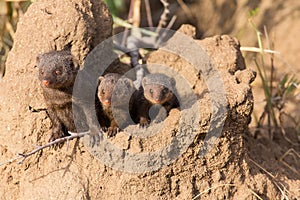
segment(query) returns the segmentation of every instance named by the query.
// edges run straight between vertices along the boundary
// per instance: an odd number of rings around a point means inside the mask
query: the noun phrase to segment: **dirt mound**
[[[38,54],[47,52],[55,49],[60,50],[68,46],[72,46],[71,52],[82,65],[84,59],[87,55],[98,43],[111,36],[112,30],[112,20],[109,12],[103,3],[96,1],[74,1],[70,2],[44,1],[40,1],[31,5],[24,17],[20,20],[15,37],[16,39],[12,50],[9,55],[7,63],[7,74],[5,78],[1,83],[1,105],[0,109],[2,113],[11,113],[8,115],[1,115],[0,129],[5,132],[10,131],[22,132],[25,134],[20,134],[14,138],[10,138],[16,141],[21,141],[25,135],[34,135],[38,138],[42,136],[46,130],[44,125],[45,121],[38,117],[41,113],[37,112],[35,117],[31,113],[35,110],[43,110],[45,107],[41,94],[37,77],[36,58]],[[12,122],[17,122],[18,126],[12,125]],[[27,127],[22,130],[19,127]],[[93,17],[97,14],[97,18]]]
[[[36,57],[38,54],[47,52],[55,49],[59,50],[72,45],[71,52],[82,65],[84,59],[91,50],[98,44],[105,39],[111,36],[112,32],[112,19],[108,10],[104,3],[100,1],[57,1],[45,0],[32,4],[24,16],[20,21],[15,36],[15,42],[13,48],[10,53],[6,64],[7,73],[5,77],[1,82],[0,99],[1,103],[0,108],[0,131],[5,134],[1,135],[1,140],[0,144],[1,152],[8,156],[14,156],[15,153],[29,150],[32,146],[29,144],[40,144],[46,142],[49,135],[50,120],[46,118],[45,106],[37,78]],[[22,191],[22,187],[28,186],[21,184],[14,185],[15,181],[21,183],[22,176],[19,170],[24,171],[24,169],[16,167],[19,169],[11,174],[5,170],[3,179],[14,184],[10,186],[8,185],[3,186],[0,192],[1,199],[11,198],[12,199],[31,199],[34,197],[25,195],[32,195],[30,190]]]
[[[21,165],[14,163],[0,167],[1,174],[0,193],[1,199],[156,199],[190,199],[199,195],[203,199],[254,199],[256,194],[263,198],[276,199],[280,198],[280,193],[271,178],[261,172],[248,157],[248,126],[253,106],[253,99],[250,84],[255,77],[252,71],[245,68],[245,64],[240,52],[238,41],[228,36],[217,36],[200,41],[196,41],[209,55],[222,80],[228,105],[227,116],[220,138],[210,137],[208,132],[212,119],[212,97],[204,75],[185,60],[176,55],[159,50],[151,53],[146,62],[165,64],[189,81],[191,87],[198,98],[200,120],[198,129],[194,138],[185,153],[172,163],[154,171],[139,173],[130,173],[116,170],[106,166],[88,152],[89,148],[83,145],[82,140],[71,141],[68,150],[62,149],[58,150],[46,149],[35,156],[30,157]],[[49,136],[50,121],[45,112],[45,107],[37,77],[37,70],[34,66],[36,54],[53,49],[56,45],[58,49],[72,43],[72,52],[81,62],[89,52],[97,43],[110,36],[111,30],[111,19],[104,5],[91,1],[42,1],[32,5],[20,23],[16,35],[16,42],[9,56],[7,66],[8,74],[0,84],[1,89],[0,122],[0,144],[1,162],[12,158],[15,154],[29,151],[37,144],[45,144]],[[148,140],[131,137],[122,132],[111,142],[124,151],[143,153],[148,153],[164,146],[175,139],[178,132],[178,123],[181,113],[173,109],[165,123],[162,131]],[[207,141],[215,145],[205,156],[198,156]],[[188,27],[184,27],[181,31],[188,33],[192,32]],[[101,20],[96,20],[93,16],[98,16]]]

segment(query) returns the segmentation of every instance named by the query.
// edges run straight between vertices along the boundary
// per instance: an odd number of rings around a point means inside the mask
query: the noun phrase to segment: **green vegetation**
[[[124,12],[126,8],[125,1],[126,0],[104,0],[104,1],[108,7],[110,11],[113,16],[118,16],[118,13]]]
[[[254,116],[256,120],[257,126],[259,128],[263,126],[267,117],[267,126],[270,137],[273,138],[273,133],[280,131],[285,135],[285,128],[282,122],[283,117],[288,117],[291,122],[292,120],[295,129],[300,136],[300,119],[296,119],[292,115],[285,112],[284,109],[286,105],[287,101],[295,99],[299,94],[297,93],[297,89],[299,86],[299,82],[294,74],[275,74],[274,51],[270,56],[270,63],[268,66],[266,63],[266,49],[270,52],[269,50],[272,49],[271,43],[269,39],[268,33],[266,27],[264,29],[264,35],[260,32],[251,19],[257,14],[258,10],[257,8],[249,13],[249,22],[253,29],[255,30],[257,37],[259,52],[258,58],[253,59],[256,65],[259,77],[262,83],[262,88],[264,92],[265,100],[266,104],[264,109],[260,117]],[[263,43],[264,38],[266,40],[267,48],[264,48]],[[275,77],[281,76],[279,75],[283,76],[276,82]],[[269,74],[266,72],[269,68]]]

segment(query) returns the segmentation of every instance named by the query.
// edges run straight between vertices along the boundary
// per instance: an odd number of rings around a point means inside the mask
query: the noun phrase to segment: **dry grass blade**
[[[149,0],[143,0],[145,1],[145,5],[147,17],[148,26],[151,27],[153,27],[153,22],[152,18],[151,9],[150,5]]]
[[[283,184],[279,182],[278,184],[276,181],[276,178],[269,172],[264,168],[258,164],[258,163],[253,160],[249,158],[249,160],[262,170],[269,176],[273,179],[273,182],[274,184],[278,189],[281,193],[282,197],[282,199],[288,200],[290,198],[285,194],[288,193],[290,194],[290,193]],[[282,187],[282,188],[278,185],[280,184]]]
[[[161,14],[159,23],[156,30],[156,33],[160,32],[160,29],[167,24],[168,16],[170,12],[169,8],[169,4],[167,0],[160,0],[164,7],[163,13]]]
[[[134,0],[133,7],[132,23],[133,26],[135,27],[139,27],[140,25],[140,17],[141,19],[140,15],[141,1],[142,0]]]
[[[199,194],[192,198],[192,200],[196,200],[197,199],[203,194],[208,192],[213,189],[215,189],[219,187],[228,186],[233,187],[237,187],[237,185],[235,184],[222,184],[220,185],[214,186],[207,189],[199,193]],[[263,200],[260,196],[251,189],[249,188],[247,188],[254,196],[261,200]]]
[[[294,123],[296,127],[299,126],[299,122],[295,122],[297,121],[293,118],[295,117],[293,117],[288,114],[287,114],[283,111],[281,111],[279,115],[279,124],[280,122],[281,131],[285,140],[294,146],[300,146],[299,142],[297,143],[293,142],[288,138],[285,130],[283,124],[284,126],[283,117],[283,116],[287,116],[288,117],[290,121]]]
[[[141,4],[141,0],[134,0],[133,5],[133,11],[132,20],[132,24],[134,28],[138,28],[140,27],[141,13],[140,15]],[[136,37],[137,38],[141,38],[142,36],[142,35],[139,29],[131,29],[131,35]]]
[[[114,23],[121,26],[131,29],[134,29],[133,25],[115,16],[113,16]],[[138,30],[142,33],[146,35],[154,37],[158,36],[158,34],[147,29],[139,28]]]
[[[279,160],[286,166],[295,173],[299,175],[300,175],[299,171],[292,167],[286,162],[284,160],[285,157],[289,155],[291,155],[295,161],[296,163],[299,159],[300,161],[300,155],[293,149],[289,149],[288,151],[283,154],[283,156],[281,156]]]
[[[242,51],[245,51],[259,53],[261,52],[261,49],[256,47],[240,47],[241,52]],[[280,53],[279,51],[276,51],[268,49],[263,49],[263,53],[277,54],[281,54]]]
[[[156,42],[155,46],[159,46],[159,45],[166,35],[167,30],[171,29],[171,28],[175,22],[177,17],[175,16],[173,16],[168,25],[159,38]]]
[[[129,12],[127,18],[128,21],[130,21],[132,17],[133,13],[134,0],[131,0],[130,3]],[[128,37],[129,28],[127,27],[125,27],[124,33],[122,39],[121,45],[124,46],[125,46],[126,42],[126,38]]]
[[[14,38],[15,32],[12,24],[10,23],[12,22],[7,21],[5,27],[6,25],[6,30],[7,30],[11,37],[12,38]]]

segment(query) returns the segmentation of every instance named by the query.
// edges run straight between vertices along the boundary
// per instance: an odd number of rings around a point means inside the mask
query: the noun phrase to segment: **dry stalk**
[[[167,24],[168,16],[170,12],[169,8],[169,4],[167,0],[160,0],[164,7],[164,10],[161,16],[160,15],[160,20],[156,30],[156,33],[158,33],[162,27],[166,25]]]
[[[89,134],[89,132],[74,133],[68,132],[72,135],[57,139],[54,141],[48,143],[42,146],[39,146],[33,150],[29,152],[25,153],[18,153],[16,157],[9,160],[5,162],[1,163],[0,162],[0,166],[4,165],[9,164],[17,160],[21,160],[17,163],[22,164],[24,160],[42,150],[49,147],[66,142],[67,141],[77,138],[80,138],[84,136]]]

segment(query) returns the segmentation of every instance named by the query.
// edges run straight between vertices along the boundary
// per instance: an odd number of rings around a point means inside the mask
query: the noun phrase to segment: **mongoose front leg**
[[[59,119],[55,113],[52,107],[49,107],[47,111],[48,114],[50,119],[52,122],[52,132],[50,137],[49,142],[51,142],[55,140],[63,137],[69,135],[65,133],[63,129],[63,125],[61,123]]]
[[[119,131],[119,127],[114,119],[113,121],[112,119],[110,127],[108,128],[107,133],[108,137],[114,137]]]
[[[141,115],[140,120],[139,124],[140,122],[140,127],[146,127],[150,124],[150,120],[146,117],[142,116]]]

